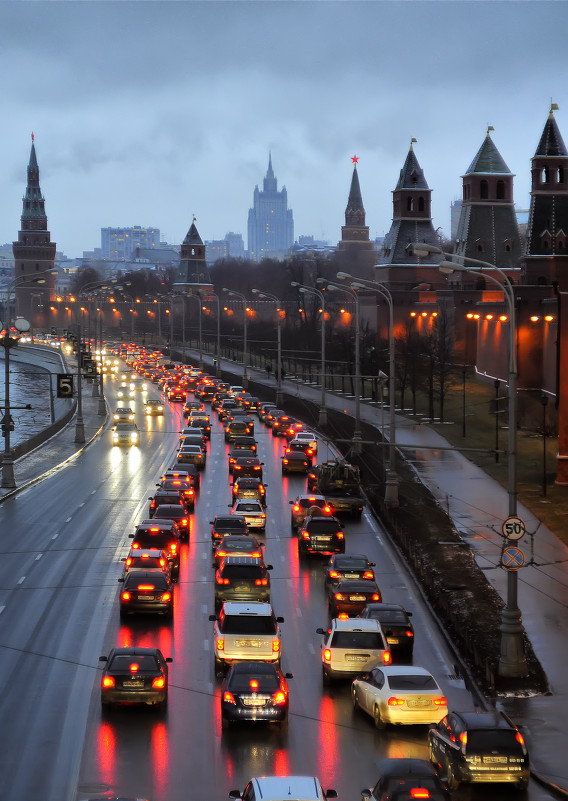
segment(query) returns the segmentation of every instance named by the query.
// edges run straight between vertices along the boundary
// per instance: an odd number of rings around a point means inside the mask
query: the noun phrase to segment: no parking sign
[[[508,570],[519,570],[524,564],[525,560],[524,553],[517,547],[511,546],[504,549],[501,559],[501,564]]]

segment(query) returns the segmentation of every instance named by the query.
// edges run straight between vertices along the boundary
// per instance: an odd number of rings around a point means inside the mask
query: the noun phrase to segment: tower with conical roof
[[[553,103],[531,165],[531,200],[524,263],[526,284],[550,284],[557,282],[560,289],[568,292],[568,153],[554,116],[554,111],[559,107]]]
[[[253,208],[249,209],[248,222],[248,246],[249,258],[258,262],[265,258],[283,258],[294,243],[294,227],[292,210],[288,209],[287,192],[284,185],[279,192],[277,188],[277,180],[273,171],[270,152],[267,172],[264,179],[262,192],[256,185],[254,192]]]
[[[514,208],[513,193],[513,176],[494,143],[489,132],[494,129],[489,125],[485,139],[462,179],[463,183],[463,195],[461,211],[456,233],[455,254],[488,262],[501,269],[518,268],[521,254],[520,236]]]
[[[54,275],[45,272],[54,268],[56,244],[50,241],[50,233],[47,227],[47,216],[45,210],[45,202],[41,192],[39,180],[39,170],[35,148],[33,132],[29,163],[27,169],[27,184],[21,219],[21,228],[18,235],[18,241],[13,242],[13,251],[15,267],[15,276],[16,308],[18,315],[26,317],[35,327],[43,317],[48,303],[54,296]]]
[[[175,289],[190,291],[192,286],[206,285],[212,287],[206,260],[206,248],[195,224],[196,220],[194,215],[191,225],[181,246],[180,253],[180,262],[174,285]]]
[[[369,236],[369,228],[365,223],[366,215],[361,192],[357,168],[358,156],[352,156],[353,171],[347,205],[345,211],[345,224],[341,229],[341,236],[335,256],[338,267],[360,274],[364,271],[364,277],[372,277],[371,270],[376,260],[376,254]]]

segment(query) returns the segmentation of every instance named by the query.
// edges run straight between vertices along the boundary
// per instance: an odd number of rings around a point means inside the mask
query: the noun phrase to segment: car
[[[288,721],[289,695],[287,680],[294,676],[290,673],[284,674],[277,665],[261,661],[244,661],[233,664],[223,683],[221,694],[221,728],[227,728],[231,723],[250,722],[268,722],[277,723],[282,728],[286,728]]]
[[[285,426],[281,426],[280,421],[277,421],[278,434],[285,437],[288,442],[294,439],[296,435],[303,427],[303,423],[293,418],[290,418]],[[277,433],[273,429],[273,433]]]
[[[188,426],[181,430],[178,442],[178,451],[187,440],[189,445],[190,444],[206,445],[206,440],[201,429],[195,426]]]
[[[169,575],[161,572],[141,570],[132,570],[119,580],[123,584],[119,599],[121,617],[135,613],[149,613],[160,614],[171,618],[173,614],[174,585]]]
[[[159,507],[163,504],[177,504],[181,506],[188,515],[194,509],[194,499],[187,500],[181,492],[177,490],[168,490],[164,488],[159,488],[154,495],[148,498],[150,501],[148,517],[152,518]]]
[[[438,776],[432,765],[426,760],[414,758],[387,758],[379,761],[377,766],[379,777],[373,789],[362,789],[361,794],[363,801],[413,801],[413,799],[429,799],[429,801],[450,801],[450,794]]]
[[[209,440],[211,436],[211,420],[208,414],[192,413],[187,420],[188,427],[199,428],[202,432],[204,437]]]
[[[292,505],[291,514],[291,529],[294,533],[305,519],[308,511],[316,506],[326,514],[333,515],[332,508],[328,503],[324,496],[312,493],[312,494],[299,494],[294,501],[288,501]]]
[[[375,563],[370,561],[366,555],[357,553],[353,554],[344,554],[332,555],[326,569],[325,581],[327,585],[336,583],[343,579],[375,580],[375,575],[373,569]]]
[[[530,776],[529,755],[522,735],[508,716],[497,710],[473,712],[452,711],[428,731],[428,741],[430,759],[445,775],[449,790],[457,789],[460,783],[505,783],[514,785],[518,790],[525,790]]]
[[[236,556],[228,556],[223,559],[215,573],[215,607],[217,612],[225,601],[251,601],[270,602],[270,580],[269,571],[273,569],[271,564],[266,566],[262,557]]]
[[[254,477],[259,478],[262,482],[263,476],[263,472],[262,468],[264,463],[259,460],[258,457],[246,457],[240,456],[237,459],[232,468],[233,481],[234,481],[241,477]]]
[[[190,517],[187,510],[184,505],[178,504],[169,504],[165,503],[159,505],[154,513],[152,520],[157,520],[161,519],[172,520],[176,523],[179,529],[181,539],[189,540],[190,532]]]
[[[118,407],[113,414],[113,418],[114,422],[134,422],[135,418],[135,414],[131,407]]]
[[[279,413],[275,410],[267,416],[265,422],[268,424],[272,431],[273,436],[285,436],[285,432],[292,419],[290,416],[285,413]]]
[[[206,456],[202,448],[198,445],[188,445],[184,444],[178,452],[176,457],[178,464],[185,463],[194,464],[199,470],[204,469],[206,462]]]
[[[252,458],[256,458],[256,451],[248,449],[241,448],[236,450],[233,448],[231,448],[228,458],[228,462],[229,474],[232,474],[234,466],[238,458],[244,458],[248,457]]]
[[[265,661],[279,664],[281,656],[281,632],[279,624],[285,621],[282,617],[276,617],[269,603],[253,602],[225,602],[218,615],[210,615],[209,620],[214,621],[214,629],[213,636],[215,656],[215,668],[217,672],[238,661]]]
[[[265,415],[270,411],[277,408],[276,404],[271,402],[264,402],[260,404],[257,413],[259,420],[264,421]]]
[[[165,574],[170,578],[172,571],[172,564],[168,558],[168,554],[162,549],[131,549],[124,561],[124,567],[122,579],[130,572],[134,570],[143,570],[149,572],[160,572]]]
[[[310,431],[302,430],[297,432],[294,438],[291,442],[301,442],[306,444],[312,451],[314,455],[317,455],[318,449],[318,444],[317,439],[314,433]]]
[[[412,657],[414,644],[414,630],[410,618],[413,614],[400,605],[385,603],[369,603],[361,613],[361,617],[379,620],[393,656],[401,655],[407,658]]]
[[[282,476],[292,472],[306,474],[310,471],[312,464],[312,460],[302,452],[290,452],[281,457],[281,468]]]
[[[359,579],[341,578],[336,583],[328,584],[328,604],[331,617],[337,617],[341,615],[354,616],[359,615],[368,603],[381,601],[380,591],[374,579]]]
[[[426,669],[416,666],[398,666],[388,665],[383,667],[377,667],[368,673],[354,679],[351,689],[353,708],[362,710],[372,717],[376,727],[381,730],[387,725],[429,725],[438,723],[448,712],[447,700],[436,680]]]
[[[232,487],[232,496],[233,502],[239,499],[259,500],[263,506],[266,506],[266,486],[259,478],[243,476],[234,480]]]
[[[169,479],[180,479],[185,482],[197,492],[200,490],[200,475],[196,467],[192,464],[186,463],[181,466],[175,466],[166,471],[159,479],[163,482]]]
[[[255,530],[264,531],[266,526],[266,515],[264,507],[260,501],[247,499],[237,499],[231,511],[231,515],[244,519],[248,529]]]
[[[171,563],[173,575],[177,575],[179,571],[180,553],[180,530],[175,520],[158,519],[154,518],[141,521],[136,527],[134,532],[128,536],[133,540],[130,550],[149,549],[158,549],[166,552]]]
[[[229,397],[224,399],[223,399],[217,408],[218,419],[222,422],[225,422],[232,412],[234,410],[237,408],[237,404],[233,397]]]
[[[200,413],[205,411],[205,406],[201,400],[192,399],[188,396],[185,402],[183,412],[183,416],[186,418],[190,416],[194,412]]]
[[[298,529],[298,547],[300,556],[317,555],[325,555],[329,556],[335,553],[343,553],[345,549],[345,540],[341,522],[334,516],[323,516],[317,515],[307,515]]]
[[[149,705],[162,710],[166,709],[168,696],[168,663],[172,662],[172,657],[164,657],[161,651],[155,647],[114,647],[108,655],[99,656],[99,661],[104,663],[101,681],[101,704],[103,711],[115,704],[130,704],[137,703]]]
[[[235,534],[248,535],[248,530],[247,525],[241,517],[237,517],[230,515],[216,515],[214,520],[210,521],[212,546],[214,549],[228,534]]]
[[[182,497],[189,511],[194,510],[195,503],[196,491],[190,483],[181,478],[171,478],[160,481],[162,482],[157,485],[158,489],[173,492],[178,492]]]
[[[237,418],[226,422],[224,433],[225,442],[230,442],[238,437],[251,435],[253,432],[247,420]]]
[[[310,466],[313,462],[314,453],[309,444],[300,440],[292,439],[288,442],[284,452],[286,456],[287,455],[296,452],[300,453],[304,455],[310,459]]]
[[[263,556],[262,547],[264,547],[264,543],[259,542],[256,537],[246,534],[227,534],[219,543],[215,549],[213,567],[217,568],[225,556],[250,556],[259,558]]]
[[[251,450],[256,453],[257,449],[257,442],[254,436],[242,436],[235,439],[232,444],[232,450],[237,450],[242,449]]]
[[[231,790],[228,794],[230,798],[246,801],[255,801],[255,799],[262,799],[262,801],[286,801],[290,799],[298,799],[302,801],[324,801],[337,798],[337,790],[330,788],[324,791],[318,778],[313,776],[293,775],[279,775],[277,776],[264,776],[250,780],[242,793],[238,790]]]
[[[139,441],[139,431],[135,423],[131,422],[118,422],[112,432],[112,440],[113,444],[118,446],[125,445],[131,446],[138,445]]]
[[[374,667],[389,665],[392,659],[379,623],[373,620],[349,619],[340,619],[334,618],[328,629],[318,628],[316,632],[324,636],[321,652],[323,681],[325,683],[332,679],[351,678],[358,674],[371,671]]]
[[[147,399],[144,404],[144,411],[147,416],[163,416],[164,410],[163,404],[160,400],[154,399]]]

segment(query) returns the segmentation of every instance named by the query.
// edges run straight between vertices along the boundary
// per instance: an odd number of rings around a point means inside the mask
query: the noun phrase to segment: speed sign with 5
[[[523,520],[515,516],[511,516],[504,521],[502,525],[502,533],[505,538],[512,541],[519,541],[526,533],[526,527]]]

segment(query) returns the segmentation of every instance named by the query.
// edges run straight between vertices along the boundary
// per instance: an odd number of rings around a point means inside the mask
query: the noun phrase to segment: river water
[[[51,423],[50,400],[50,373],[34,365],[19,363],[10,360],[10,397],[11,415],[16,428],[11,432],[10,445],[13,447],[27,440],[47,427]],[[2,416],[4,412],[5,394],[5,364],[4,359],[0,357],[0,401]],[[0,442],[0,450],[4,449],[4,438]],[[33,408],[29,410],[21,408],[28,404]]]

